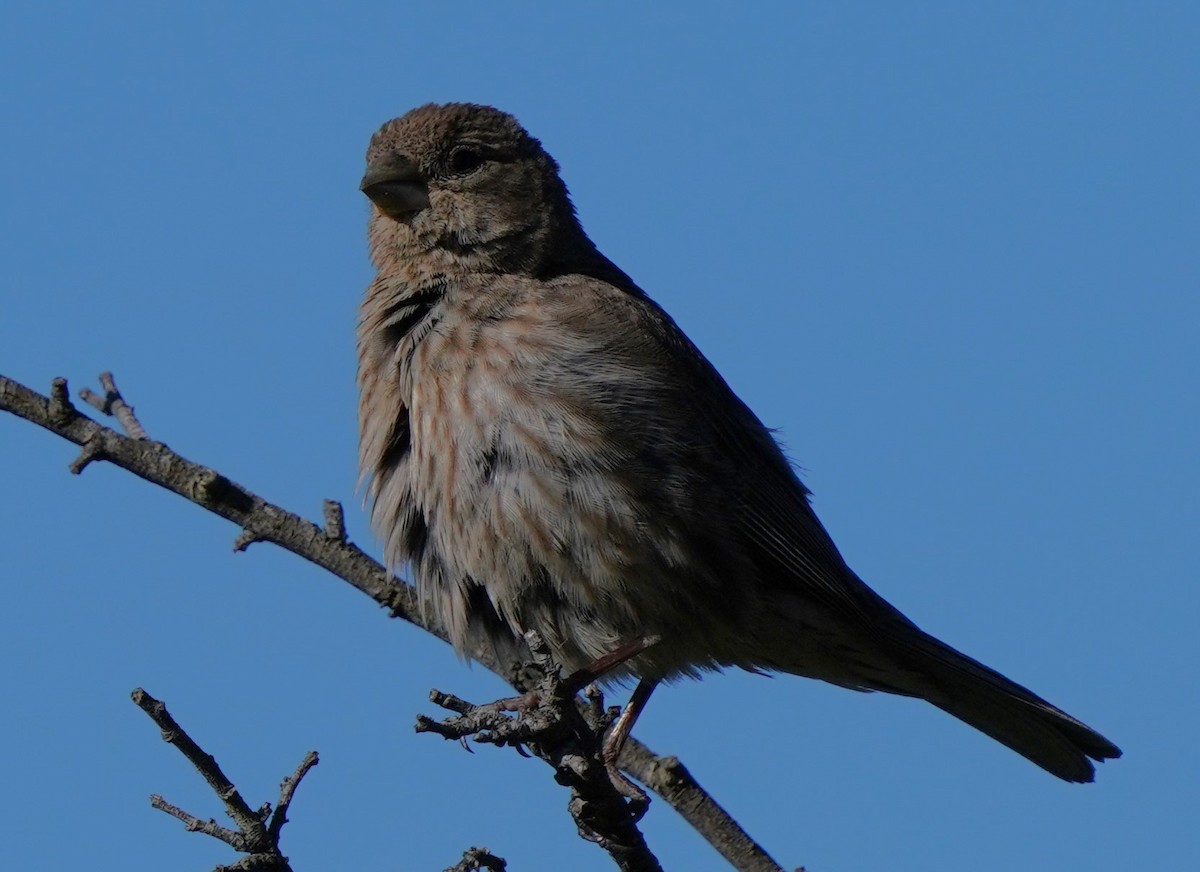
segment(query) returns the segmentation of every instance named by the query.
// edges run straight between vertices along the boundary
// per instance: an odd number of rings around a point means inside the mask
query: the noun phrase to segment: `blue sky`
[[[727,4],[451,6],[374,4],[31,4],[5,10],[0,36],[4,138],[0,175],[0,372],[43,390],[58,374],[80,387],[111,368],[153,436],[292,510],[319,517],[322,497],[345,501],[352,538],[374,550],[355,496],[353,333],[356,303],[370,275],[363,242],[367,205],[356,188],[367,138],[381,122],[425,101],[472,100],[512,110],[560,161],[585,225],[599,246],[676,317],[802,466],[820,515],[859,574],[927,629],[1048,697],[1125,748],[1090,787],[1063,784],[926,704],[784,678],[724,674],[657,693],[635,733],[658,752],[677,754],[781,864],[812,869],[1170,869],[1200,848],[1194,812],[1200,802],[1197,591],[1200,275],[1200,10],[1191,3],[777,3],[742,12]],[[513,870],[610,869],[606,856],[575,838],[562,791],[541,764],[486,747],[474,755],[410,729],[432,686],[484,701],[504,692],[499,682],[316,569],[268,546],[230,554],[235,528],[103,464],[70,477],[71,446],[8,416],[0,419],[4,609],[0,610],[0,783],[6,784],[9,868],[206,869],[234,855],[148,807],[152,791],[204,816],[221,814],[215,799],[127,698],[138,684],[163,699],[254,802],[275,798],[278,782],[311,747],[323,756],[294,804],[284,844],[297,869],[441,869],[479,843],[508,858]],[[721,868],[717,856],[660,801],[643,824],[651,845],[669,869]]]

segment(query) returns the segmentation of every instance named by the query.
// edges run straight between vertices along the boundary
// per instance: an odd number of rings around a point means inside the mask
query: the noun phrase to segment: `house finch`
[[[922,631],[850,570],[812,510],[806,490],[770,433],[664,311],[593,245],[578,221],[556,163],[513,117],[488,106],[425,105],[385,124],[371,139],[361,188],[371,201],[368,248],[377,273],[367,290],[358,327],[360,466],[371,497],[371,521],[392,567],[408,562],[425,606],[464,656],[484,651],[507,663],[524,656],[523,632],[536,629],[564,668],[578,670],[633,642],[638,653],[602,677],[640,679],[633,698],[639,709],[657,682],[730,666],[798,674],[850,688],[924,698],[1069,782],[1092,781],[1095,761],[1121,755],[1113,743],[1030,691]]]

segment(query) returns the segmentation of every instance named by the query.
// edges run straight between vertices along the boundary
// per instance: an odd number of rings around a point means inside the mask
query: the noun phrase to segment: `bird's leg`
[[[660,636],[647,636],[622,645],[597,659],[588,665],[572,673],[562,680],[561,688],[567,696],[573,696],[590,684],[600,679],[609,672],[660,641]],[[507,711],[522,714],[536,707],[540,702],[540,696],[537,690],[531,690],[519,695],[498,700],[490,704],[498,711]]]
[[[630,810],[635,822],[641,819],[648,807],[650,801],[647,793],[624,775],[618,767],[619,757],[634,725],[658,683],[658,679],[642,679],[635,688],[628,702],[614,723],[603,744],[602,755],[610,780],[614,786],[629,802]]]
[[[536,690],[532,690],[521,694],[496,700],[488,705],[498,712],[513,712],[519,714],[523,714],[537,707],[542,699]]]
[[[635,723],[658,683],[657,679],[642,679],[610,730],[602,745],[602,756],[610,781],[620,794],[628,800],[631,814],[636,823],[645,814],[650,802],[648,794],[620,772],[618,759]],[[659,636],[647,636],[620,646],[567,678],[563,687],[573,694],[659,642]]]
[[[622,645],[568,676],[563,684],[573,695],[589,684],[602,678],[606,674],[659,642],[661,637],[657,636],[646,636]]]
[[[635,688],[628,702],[617,717],[602,744],[601,755],[610,781],[618,792],[627,799],[630,813],[636,823],[645,814],[650,802],[647,793],[623,774],[619,769],[618,760],[633,727],[658,683],[658,679],[643,678]],[[563,679],[555,694],[562,693],[567,698],[573,697],[586,686],[602,678],[611,671],[659,642],[659,636],[647,636],[622,645]],[[541,704],[541,698],[538,689],[523,694],[491,703],[488,707],[500,711],[513,711],[524,714]]]
[[[618,759],[635,723],[658,683],[658,679],[642,679],[635,688],[630,698],[604,739],[601,752],[607,774],[615,789],[627,800],[634,822],[640,820],[648,808],[650,801],[647,793],[623,774],[618,767]],[[568,676],[560,687],[572,697],[586,686],[602,678],[611,671],[659,642],[660,636],[646,636],[622,645]],[[527,705],[530,696],[537,696],[533,692],[517,699]]]

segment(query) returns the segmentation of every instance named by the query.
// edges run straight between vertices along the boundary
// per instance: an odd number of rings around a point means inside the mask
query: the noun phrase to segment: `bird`
[[[657,684],[735,667],[762,673],[791,673],[848,688],[924,699],[1067,782],[1092,782],[1096,763],[1122,755],[1114,743],[1033,692],[925,632],[861,580],[844,559],[814,512],[809,491],[774,437],[667,313],[593,244],[579,220],[556,161],[512,115],[484,104],[424,104],[384,124],[370,139],[360,189],[369,200],[368,247],[375,274],[361,302],[357,331],[359,466],[373,528],[390,569],[408,565],[426,616],[444,629],[458,653],[510,664],[528,656],[525,633],[536,630],[564,670],[582,670],[610,658],[600,683],[638,682],[617,726],[623,740]],[[610,766],[619,752],[620,740],[605,749]]]

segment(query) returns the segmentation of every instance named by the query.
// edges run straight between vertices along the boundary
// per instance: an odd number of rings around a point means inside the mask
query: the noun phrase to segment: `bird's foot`
[[[623,739],[616,748],[611,733],[603,748],[602,756],[609,780],[618,793],[626,799],[626,806],[633,823],[638,823],[644,816],[650,807],[650,798],[647,792],[625,775],[619,768],[618,761]]]

